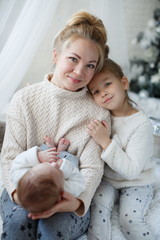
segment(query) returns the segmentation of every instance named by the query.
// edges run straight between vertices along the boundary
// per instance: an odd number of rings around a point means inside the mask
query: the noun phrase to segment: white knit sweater
[[[47,75],[44,81],[26,87],[17,92],[12,99],[7,117],[6,125],[6,129],[2,151],[2,172],[4,184],[10,195],[15,189],[13,184],[10,180],[9,174],[12,161],[18,154],[36,145],[40,146],[43,142],[43,137],[46,135],[51,136],[57,143],[63,136],[69,139],[71,143],[68,149],[69,152],[79,157],[80,161],[80,166],[81,172],[84,177],[86,184],[86,191],[80,195],[80,198],[84,204],[84,209],[78,209],[77,214],[81,215],[87,211],[96,189],[100,182],[103,172],[103,162],[100,158],[101,150],[100,148],[89,135],[86,131],[86,127],[90,120],[97,118],[101,120],[104,119],[110,124],[110,117],[108,111],[105,110],[96,105],[88,93],[86,88],[84,88],[80,91],[76,92],[69,91],[58,87],[48,80],[53,76]]]
[[[107,149],[103,151],[101,157],[108,164],[105,164],[104,179],[116,188],[121,188],[135,186],[141,186],[154,183],[155,181],[155,164],[151,158],[153,151],[153,130],[150,122],[148,118],[142,110],[132,115],[125,117],[112,117],[112,134],[113,138],[111,143]]]

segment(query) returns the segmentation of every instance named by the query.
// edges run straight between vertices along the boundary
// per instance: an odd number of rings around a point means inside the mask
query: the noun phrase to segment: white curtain
[[[20,83],[33,59],[33,57],[35,54],[53,19],[58,6],[59,0],[25,0],[19,15],[15,24],[11,32],[0,53],[0,112],[7,102],[8,102]],[[0,21],[0,33],[3,32],[8,18],[14,7],[14,4],[20,0],[5,0],[2,5],[1,11],[5,6],[5,10],[1,16]]]
[[[1,0],[0,5],[0,37],[3,31],[7,21],[9,17],[13,7],[15,3],[15,0],[11,0],[5,1],[7,0]]]
[[[98,16],[102,19],[104,23],[107,30],[108,42],[110,49],[109,57],[118,62],[123,68],[127,68],[128,66],[128,49],[127,36],[125,18],[125,10],[126,12],[124,0],[98,0],[94,1],[90,0],[91,6],[91,10]]]
[[[108,55],[124,67],[127,67],[128,61],[128,54],[126,33],[125,14],[124,0],[68,0],[0,0],[0,113],[5,105],[8,103],[18,86],[24,78],[25,74],[29,67],[32,68],[31,64],[34,56],[39,48],[45,34],[49,31],[56,34],[57,30],[66,23],[66,20],[75,12],[81,9],[86,9],[102,19],[106,27],[108,34],[108,44],[110,48],[110,55]],[[56,24],[54,29],[50,29],[52,25],[55,17],[55,24]],[[47,55],[44,55],[44,59],[46,59]]]

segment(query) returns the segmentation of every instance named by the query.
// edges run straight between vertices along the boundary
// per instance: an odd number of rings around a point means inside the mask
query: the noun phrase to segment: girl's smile
[[[107,109],[108,110],[110,110],[112,115],[123,115],[123,112],[127,110],[124,109],[130,110],[130,106],[128,104],[126,100],[126,92],[125,92],[128,87],[128,79],[125,77],[119,78],[114,74],[110,71],[106,70],[96,74],[88,85],[88,87],[96,103],[100,106]]]
[[[113,97],[107,97],[104,101],[104,103],[107,103],[111,102],[111,101]]]

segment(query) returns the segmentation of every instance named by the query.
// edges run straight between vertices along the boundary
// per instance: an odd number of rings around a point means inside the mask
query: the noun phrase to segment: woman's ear
[[[121,80],[122,84],[124,88],[124,90],[128,90],[129,86],[129,82],[127,77],[125,76],[123,76]]]
[[[53,52],[53,60],[54,64],[56,64],[57,58],[57,51],[54,47]]]

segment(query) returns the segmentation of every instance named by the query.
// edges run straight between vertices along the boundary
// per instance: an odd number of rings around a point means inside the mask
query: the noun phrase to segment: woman
[[[3,221],[3,228],[2,239],[9,240],[23,239],[24,240],[34,239],[48,240],[63,239],[68,240],[75,239],[82,235],[87,229],[90,217],[89,210],[90,203],[95,191],[99,184],[103,173],[103,164],[100,158],[101,149],[86,132],[87,124],[93,119],[98,116],[99,120],[108,120],[109,114],[94,103],[88,94],[86,86],[90,81],[94,74],[100,70],[108,53],[107,39],[105,28],[101,20],[86,12],[82,11],[74,14],[65,27],[57,35],[54,42],[54,49],[53,54],[55,67],[54,74],[47,74],[43,82],[31,85],[21,90],[15,94],[11,102],[9,112],[7,118],[6,130],[2,152],[3,179],[5,186],[1,199],[1,213]],[[86,185],[86,190],[78,199],[74,198],[71,194],[64,192],[63,196],[63,200],[47,212],[36,214],[29,213],[24,209],[20,207],[16,191],[9,177],[9,173],[12,161],[18,154],[36,145],[41,145],[46,135],[54,138],[57,143],[62,137],[68,138],[72,143],[68,150],[71,153],[79,157],[80,170],[84,177]]]

